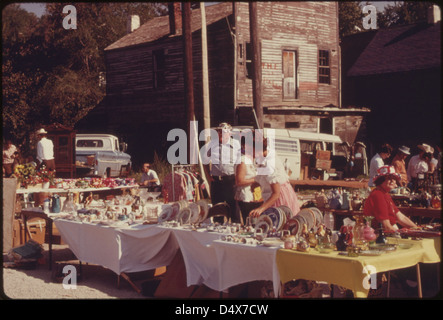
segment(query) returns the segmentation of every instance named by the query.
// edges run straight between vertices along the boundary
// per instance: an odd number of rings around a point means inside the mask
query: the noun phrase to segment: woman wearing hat
[[[391,190],[396,188],[398,183],[401,181],[401,177],[392,166],[383,166],[377,170],[377,174],[374,178],[373,181],[376,187],[370,194],[368,198],[366,199],[363,214],[369,216],[374,216],[375,218],[373,222],[381,226],[385,232],[394,232],[398,230],[397,222],[404,227],[413,228],[417,228],[416,224],[403,214],[399,210],[392,199],[390,192]]]
[[[405,160],[410,154],[410,148],[409,148],[405,146],[401,146],[398,150],[397,154],[394,157],[392,161],[392,165],[397,173],[399,173],[401,177],[400,185],[398,186],[402,187],[406,187],[408,183],[406,166],[405,161]]]

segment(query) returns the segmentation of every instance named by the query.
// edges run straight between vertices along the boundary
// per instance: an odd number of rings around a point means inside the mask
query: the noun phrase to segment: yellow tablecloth
[[[283,283],[296,279],[305,279],[310,280],[323,281],[345,287],[353,291],[355,297],[363,298],[367,296],[369,291],[368,280],[369,274],[382,272],[414,266],[419,263],[436,263],[440,262],[440,252],[437,252],[433,239],[414,240],[402,239],[398,239],[399,243],[411,243],[414,245],[409,249],[404,249],[398,248],[392,252],[387,252],[377,256],[367,256],[351,257],[339,255],[336,251],[328,254],[320,253],[316,250],[312,248],[308,253],[291,250],[283,249],[277,251],[276,259],[281,281]]]

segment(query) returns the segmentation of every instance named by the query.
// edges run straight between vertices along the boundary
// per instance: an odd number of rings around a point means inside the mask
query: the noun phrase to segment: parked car
[[[77,134],[75,143],[76,153],[76,160],[77,172],[84,176],[98,176],[106,178],[107,177],[117,177],[129,173],[131,166],[131,156],[126,153],[127,147],[126,143],[120,142],[116,136],[108,134]]]

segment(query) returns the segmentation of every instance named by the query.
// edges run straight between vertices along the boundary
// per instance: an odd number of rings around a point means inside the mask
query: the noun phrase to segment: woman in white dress
[[[294,190],[289,181],[289,178],[282,163],[276,155],[274,148],[268,148],[267,140],[264,140],[263,145],[263,151],[256,150],[256,163],[262,164],[257,166],[257,175],[255,179],[260,185],[263,199],[264,200],[263,204],[250,212],[250,216],[257,217],[263,213],[267,208],[273,207],[286,206],[290,208],[293,216],[297,215],[300,210],[300,206],[297,195]]]

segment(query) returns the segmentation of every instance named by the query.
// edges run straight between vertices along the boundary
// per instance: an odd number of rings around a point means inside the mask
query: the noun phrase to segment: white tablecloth
[[[148,270],[169,265],[174,257],[179,247],[171,230],[164,228],[159,228],[154,225],[138,225],[131,227],[126,227],[118,228],[91,223],[70,221],[57,218],[54,222],[62,237],[79,260],[85,262],[102,265],[118,274],[126,272],[136,272]]]
[[[276,262],[276,253],[279,248],[273,247],[268,247],[228,242],[217,240],[211,245],[215,250],[217,259],[219,284],[218,290],[221,291],[238,284],[260,280],[269,280],[273,282],[274,293],[276,297],[280,295],[280,278]]]
[[[243,283],[259,280],[269,280],[273,281],[275,295],[279,295],[280,285],[280,279],[276,263],[276,252],[279,248],[273,248],[220,241],[221,233],[203,231],[193,231],[188,229],[170,228],[157,225],[141,225],[121,227],[113,227],[84,222],[78,222],[60,219],[55,219],[54,223],[65,241],[79,260],[104,266],[118,274],[125,272],[135,272],[147,270],[169,265],[172,261],[178,249],[182,252],[185,265],[188,286],[203,284],[216,291],[224,291],[233,286]]]
[[[223,291],[219,289],[219,266],[216,257],[215,249],[212,246],[213,242],[221,237],[221,234],[213,232],[184,230],[182,229],[174,229],[174,234],[180,247],[186,268],[187,280],[187,286],[204,284],[210,288],[219,291]]]

